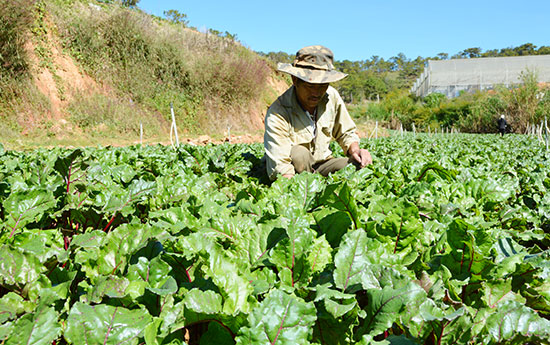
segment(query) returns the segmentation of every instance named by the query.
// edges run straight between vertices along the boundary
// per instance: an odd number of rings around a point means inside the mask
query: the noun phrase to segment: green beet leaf
[[[87,233],[77,235],[73,237],[71,243],[71,247],[82,248],[96,248],[101,246],[104,240],[107,235],[105,232],[97,230],[86,232]]]
[[[482,299],[486,304],[490,308],[496,308],[500,304],[510,300],[514,300],[525,304],[525,298],[518,294],[512,291],[512,279],[502,279],[497,281],[485,282],[482,283],[482,288],[483,294]]]
[[[159,299],[159,302],[162,306],[160,315],[157,317],[153,317],[153,321],[145,328],[144,333],[145,343],[149,345],[166,344],[165,339],[173,333],[182,329],[185,325],[186,318],[184,316],[184,309],[183,302],[174,303],[173,295],[168,295]]]
[[[194,228],[199,227],[199,223],[196,217],[195,217],[183,206],[179,206],[152,212],[149,215],[152,221],[153,225],[164,229],[168,231],[172,234],[177,234],[181,231],[186,228]]]
[[[55,206],[56,200],[51,191],[43,189],[33,189],[31,190],[18,192],[10,194],[3,202],[4,214],[5,214],[3,227],[9,231],[9,237],[12,237],[16,232],[18,230],[23,228],[30,223],[38,220]]]
[[[368,264],[365,268],[361,275],[361,284],[364,290],[373,289],[382,289],[386,287],[394,289],[400,289],[402,288],[411,282],[411,278],[403,274],[397,270],[398,266],[389,267],[385,264]]]
[[[289,218],[283,218],[281,226],[285,227],[288,237],[278,243],[271,253],[271,262],[278,267],[280,274],[282,283],[291,286],[298,282],[307,284],[313,265],[308,263],[308,254],[312,248],[312,244],[314,237],[313,231],[309,228],[309,224],[305,217],[301,216],[299,210],[294,214],[288,214]]]
[[[208,330],[201,337],[199,345],[234,345],[235,341],[229,331],[217,322],[210,322],[208,325]]]
[[[227,256],[224,248],[215,242],[205,240],[205,238],[199,232],[185,238],[184,248],[200,254],[205,263],[201,268],[207,277],[219,288],[224,300],[224,305],[223,309],[224,313],[231,315],[235,315],[241,312],[249,312],[250,308],[248,297],[253,293],[253,288],[243,271],[247,271],[247,267],[246,262],[239,262]]]
[[[71,173],[75,174],[74,173],[74,166],[76,162],[78,166],[77,159],[82,157],[85,153],[80,149],[70,150],[67,154],[65,154],[58,156],[55,162],[54,167],[57,172],[67,180],[71,181]],[[79,171],[81,167],[79,166]]]
[[[359,324],[359,320],[358,313],[360,312],[358,307],[353,309],[339,317],[335,318],[331,313],[324,308],[325,304],[317,305],[317,320],[315,323],[313,331],[313,339],[316,344],[346,345],[353,344],[353,336],[355,327]]]
[[[43,230],[39,232],[29,231],[22,232],[13,238],[13,245],[25,252],[35,256],[39,259],[41,263],[44,263],[52,257],[56,257],[61,262],[65,260],[67,256],[64,246],[62,233],[56,230]]]
[[[385,287],[381,290],[377,289],[371,289],[367,290],[368,302],[366,309],[367,315],[360,329],[366,334],[376,335],[381,333],[390,328],[395,321],[400,317],[400,314],[407,310],[404,308],[410,303],[417,303],[426,299],[426,293],[421,287],[412,282],[399,289]]]
[[[0,324],[0,341],[4,342],[4,344],[6,340],[12,332],[14,327],[12,322],[4,322]]]
[[[273,229],[279,225],[278,221],[255,224],[253,226],[245,231],[246,235],[241,237],[235,247],[237,255],[244,259],[251,268],[253,267],[262,266],[268,255],[268,251],[285,235],[284,230],[280,228],[276,231]]]
[[[8,285],[17,285],[22,287],[26,284],[36,281],[41,273],[45,271],[47,268],[40,264],[39,260],[32,254],[22,253],[19,251],[14,249],[7,245],[2,245],[0,248],[0,283]]]
[[[11,334],[6,342],[6,345],[34,344],[39,345],[50,345],[61,333],[61,327],[58,322],[58,313],[52,308],[42,308],[30,314],[26,314],[15,322]]]
[[[544,280],[550,280],[550,251],[547,250],[539,253],[526,256],[525,261],[530,265],[537,270],[537,277]]]
[[[332,254],[331,256],[332,249],[330,245],[323,234],[321,237],[315,238],[310,249],[307,259],[308,264],[309,264],[308,268],[310,268],[311,272],[319,272],[323,271],[326,266],[332,262]]]
[[[33,303],[25,301],[22,297],[17,294],[10,292],[0,298],[0,325],[9,320],[15,320],[18,316],[23,314],[26,312],[31,312],[34,307]]]
[[[119,181],[123,183],[129,183],[136,176],[136,172],[133,167],[127,164],[123,164],[115,166],[111,169],[111,173],[113,178],[115,181]]]
[[[142,224],[124,224],[119,227],[107,235],[96,259],[97,265],[97,269],[101,274],[106,275],[124,271],[132,256],[141,249],[147,246],[149,240],[162,232],[160,229]]]
[[[184,299],[185,307],[192,310],[197,313],[208,314],[218,314],[222,312],[222,296],[210,290],[204,291],[197,289],[192,289],[186,293]]]
[[[323,187],[321,176],[317,174],[300,174],[295,177],[292,182],[292,186],[289,191],[290,195],[301,205],[302,209],[306,210],[310,210],[314,206],[316,199],[317,195],[323,190],[324,186]]]
[[[65,300],[69,297],[71,293],[70,288],[73,281],[76,276],[77,271],[71,270],[57,266],[52,270],[47,273],[47,277],[51,283],[51,288],[49,288],[54,295],[56,300],[61,299]]]
[[[238,345],[258,345],[262,344],[281,345],[309,344],[309,338],[312,332],[312,328],[316,318],[315,306],[310,302],[305,302],[296,296],[290,295],[280,290],[275,290],[250,313],[248,318],[249,326],[242,329],[236,340]]]
[[[411,339],[410,339],[403,335],[398,336],[394,335],[391,335],[387,338],[383,340],[378,341],[374,340],[374,337],[370,335],[365,335],[357,345],[419,345],[419,343]]]
[[[138,257],[138,261],[136,264],[129,266],[127,278],[133,281],[140,281],[144,282],[149,290],[156,294],[161,295],[171,294],[177,292],[177,284],[174,278],[169,275],[171,268],[169,264],[162,260],[160,256],[156,256],[150,261],[145,257]]]
[[[397,201],[390,210],[385,210],[385,217],[382,223],[377,227],[377,231],[380,236],[387,241],[394,243],[394,253],[401,251],[408,247],[416,240],[418,235],[423,229],[422,223],[420,222],[417,207],[412,203],[404,199]]]
[[[344,291],[353,286],[361,283],[363,278],[362,276],[367,268],[371,261],[368,254],[369,246],[369,240],[366,234],[361,228],[348,233],[343,237],[342,242],[334,259],[335,269],[333,275],[336,287]]]
[[[424,299],[422,303],[402,314],[401,320],[402,324],[407,325],[411,335],[417,339],[424,339],[427,344],[431,340],[439,341],[442,344],[466,344],[472,336],[471,328],[472,322],[464,307],[458,308],[457,310],[444,304],[440,307],[432,299]],[[405,309],[410,309],[410,303],[408,303]]]
[[[152,320],[151,315],[145,310],[141,309],[131,310],[121,307],[115,307],[101,304],[93,306],[78,302],[73,305],[68,316],[64,336],[69,343],[94,345],[97,344],[109,345],[122,344],[131,344],[135,345],[139,343],[139,338],[143,337],[144,329]]]
[[[428,171],[432,171],[439,177],[448,181],[453,181],[457,175],[456,171],[446,169],[434,162],[429,162],[424,165],[421,169],[418,175],[415,179],[417,181],[421,181],[426,175]]]
[[[330,315],[336,319],[341,317],[346,314],[352,310],[357,306],[357,302],[354,294],[347,294],[331,288],[331,284],[327,283],[327,284],[317,286],[310,289],[317,292],[314,302],[323,301],[325,309]]]
[[[264,268],[253,270],[248,277],[250,282],[254,289],[254,296],[262,295],[270,290],[274,287],[276,280],[277,282],[277,277],[275,273],[269,268],[264,267]]]
[[[337,210],[330,208],[322,208],[322,209],[313,213],[314,218],[319,229],[322,234],[325,235],[327,240],[333,248],[338,247],[343,235],[352,227],[352,221],[346,212]]]
[[[460,219],[456,219],[450,224],[446,233],[448,245],[453,249],[443,260],[444,264],[455,274],[465,276],[472,274],[480,275],[480,273],[485,271],[489,272],[494,265],[488,257],[495,241],[484,229],[476,229],[476,227]]]
[[[151,195],[156,190],[156,183],[153,181],[133,180],[128,187],[129,188],[110,189],[106,195],[105,194],[106,199],[104,202],[102,211],[109,215],[113,215],[119,211],[124,216],[128,216],[134,212],[134,205],[147,199],[147,196]]]
[[[130,290],[131,282],[127,278],[114,276],[100,276],[95,282],[92,286],[88,286],[87,301],[91,303],[101,303],[104,296],[111,298],[122,298],[129,294]],[[88,284],[81,284],[82,287],[84,287]]]
[[[159,317],[162,323],[159,328],[161,334],[165,335],[180,329],[184,327],[186,320],[184,316],[184,308],[185,310],[184,302],[182,301],[175,303],[174,300],[173,295],[167,295],[162,298],[162,309]]]
[[[515,301],[509,301],[500,305],[494,313],[490,314],[486,321],[486,329],[492,340],[498,343],[505,341],[509,344],[522,344],[529,340],[534,340],[539,343],[550,341],[550,321],[540,317],[535,311]]]
[[[469,342],[477,343],[476,341],[475,334],[473,334],[472,329],[475,326],[472,322],[470,315],[466,313],[460,315],[463,310],[459,309],[454,313],[441,320],[433,321],[429,323],[432,328],[432,331],[437,343],[444,345],[465,344]],[[449,318],[454,317],[453,320]],[[455,315],[459,314],[459,316]]]
[[[346,213],[352,222],[354,228],[357,229],[362,226],[360,223],[360,214],[358,206],[350,188],[346,182],[342,183],[331,184],[326,187],[320,198],[319,202],[320,204]]]

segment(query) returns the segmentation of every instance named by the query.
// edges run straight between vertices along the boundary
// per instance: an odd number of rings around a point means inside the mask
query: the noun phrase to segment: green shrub
[[[72,121],[84,130],[94,132],[100,136],[112,136],[118,134],[123,134],[140,135],[140,123],[142,123],[146,136],[156,136],[160,134],[166,126],[164,121],[145,109],[140,108],[138,104],[130,104],[117,99],[100,94],[95,94],[90,96],[78,95],[71,103],[68,108]]]
[[[522,75],[522,84],[511,89],[500,87],[484,92],[478,92],[474,94],[463,92],[457,98],[447,99],[443,94],[435,93],[430,94],[419,101],[406,90],[391,91],[380,104],[371,103],[365,108],[357,107],[355,117],[365,116],[371,119],[382,120],[389,120],[394,127],[400,122],[407,129],[411,130],[413,122],[416,127],[422,130],[457,127],[461,132],[482,133],[495,133],[498,129],[496,123],[501,114],[507,115],[507,120],[514,132],[523,133],[528,125],[534,123],[538,124],[550,115],[550,90],[539,87],[536,74],[527,70]]]
[[[510,124],[514,131],[523,133],[529,124],[540,122],[541,119],[537,118],[537,110],[539,107],[541,90],[538,85],[537,79],[538,77],[536,72],[528,70],[521,73],[522,84],[511,89],[503,91],[502,94],[503,98],[507,104],[506,113],[508,116],[507,122]]]
[[[407,90],[396,90],[398,91],[393,91],[387,94],[382,103],[387,112],[390,114],[390,117],[395,118],[400,122],[401,122],[406,129],[411,129],[414,122],[417,127],[418,125],[418,118],[414,115],[419,106]]]
[[[382,103],[370,102],[369,102],[362,108],[363,116],[365,116],[369,119],[381,121],[389,120],[390,114],[387,110]]]
[[[55,7],[52,11],[57,16],[60,29],[60,34],[67,48],[92,76],[111,85],[120,96],[130,94],[133,102],[151,107],[168,119],[170,115],[169,105],[173,102],[176,115],[187,129],[194,129],[207,121],[199,122],[198,118],[211,115],[209,107],[233,109],[247,105],[252,101],[261,98],[265,85],[265,81],[271,70],[266,61],[233,41],[226,38],[203,34],[175,25],[168,20],[154,19],[138,10],[113,5],[103,6],[100,11],[79,3],[72,6]]]
[[[445,95],[440,93],[432,93],[424,97],[423,101],[426,106],[430,108],[436,108],[440,106],[442,102],[446,101],[447,99]]]
[[[388,93],[388,86],[382,77],[376,75],[370,72],[365,78],[363,86],[364,95],[367,99],[374,100],[378,97],[380,97]]]
[[[441,127],[449,128],[455,126],[461,118],[467,117],[470,112],[470,108],[472,104],[471,100],[459,97],[442,103],[434,112],[432,119],[437,121]]]
[[[242,105],[246,104],[251,100],[259,98],[263,90],[263,87],[270,72],[270,68],[264,59],[259,59],[246,51],[241,47],[231,47],[220,53],[212,52],[208,58],[197,61],[193,73],[203,92],[210,95],[217,95],[223,105]]]
[[[7,78],[17,78],[24,77],[28,72],[28,59],[26,55],[24,47],[25,41],[25,36],[29,27],[33,20],[32,14],[33,12],[34,1],[30,0],[2,0],[0,3],[0,34],[0,80],[5,83]]]
[[[458,119],[457,123],[461,131],[475,133],[493,133],[497,132],[496,122],[499,116],[504,113],[507,106],[500,92],[495,93],[493,92],[489,93],[479,93],[473,96],[473,98],[470,102],[469,112],[468,112]],[[463,102],[467,102],[467,100],[463,100]]]
[[[537,107],[535,113],[534,123],[537,124],[545,120],[550,120],[550,88],[542,88],[538,94],[537,98],[539,102]]]
[[[369,105],[368,103],[361,103],[359,104],[349,104],[347,105],[347,109],[352,118],[357,118],[355,119],[364,118],[370,118],[369,114],[367,112]]]
[[[13,129],[17,127],[16,119],[13,116],[14,110],[25,94],[29,92],[26,87],[29,76],[29,61],[24,47],[25,43],[25,37],[33,20],[33,11],[34,1],[30,0],[1,0],[0,5],[0,112],[0,122],[2,122],[1,133],[11,133]]]

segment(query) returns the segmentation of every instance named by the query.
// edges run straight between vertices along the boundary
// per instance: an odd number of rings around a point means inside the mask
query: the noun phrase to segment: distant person
[[[303,48],[298,51],[292,64],[278,63],[278,70],[291,74],[293,85],[286,91],[269,107],[265,119],[264,143],[267,173],[270,179],[275,180],[279,174],[288,178],[305,171],[319,173],[324,176],[339,170],[352,162],[359,169],[373,162],[368,150],[359,148],[360,139],[356,133],[356,125],[350,116],[340,95],[329,83],[344,79],[347,75],[334,69],[332,51],[324,46],[317,45]],[[348,157],[333,158],[329,145],[332,139],[336,140]]]
[[[505,133],[506,133],[508,125],[506,121],[505,116],[503,113],[497,121],[499,131],[502,137]]]

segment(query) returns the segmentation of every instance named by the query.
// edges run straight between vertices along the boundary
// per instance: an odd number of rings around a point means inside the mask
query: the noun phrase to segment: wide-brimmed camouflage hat
[[[286,63],[278,63],[278,70],[295,76],[309,83],[317,84],[334,82],[344,78],[348,75],[334,69],[333,60],[333,54],[331,50],[321,45],[315,45],[302,48],[296,53],[296,57],[292,64]]]

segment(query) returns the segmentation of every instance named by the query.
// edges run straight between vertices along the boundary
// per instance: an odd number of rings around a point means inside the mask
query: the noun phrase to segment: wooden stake
[[[173,105],[174,104],[170,103],[171,113],[172,121],[172,125],[174,130],[175,136],[176,146],[179,146],[179,141],[177,129],[173,107]]]

